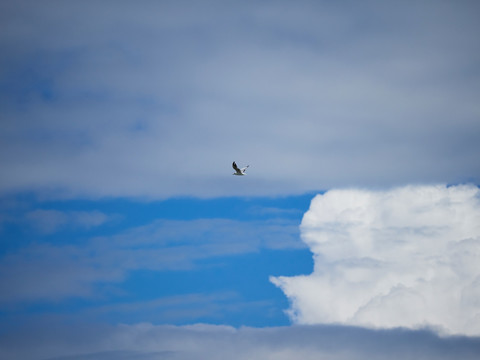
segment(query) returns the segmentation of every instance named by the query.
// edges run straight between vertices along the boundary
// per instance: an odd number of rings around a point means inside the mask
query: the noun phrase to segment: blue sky
[[[268,359],[315,358],[344,359],[407,358],[478,358],[480,351],[480,194],[480,141],[480,77],[479,6],[475,1],[253,1],[41,1],[1,1],[0,14],[0,357],[12,359],[184,359],[195,358]],[[239,166],[250,165],[245,177],[232,176],[234,159]]]
[[[212,199],[176,198],[148,203],[122,199],[39,201],[27,196],[21,201],[16,196],[17,208],[6,216],[2,229],[2,257],[5,265],[2,270],[2,302],[7,309],[2,315],[7,319],[23,314],[35,314],[60,310],[69,317],[79,313],[83,315],[115,322],[147,322],[181,324],[196,322],[216,322],[236,325],[284,325],[290,323],[283,310],[289,305],[282,292],[269,282],[270,275],[291,275],[312,270],[312,255],[300,240],[298,225],[312,195],[272,198],[218,198]],[[18,283],[14,279],[24,279]]]

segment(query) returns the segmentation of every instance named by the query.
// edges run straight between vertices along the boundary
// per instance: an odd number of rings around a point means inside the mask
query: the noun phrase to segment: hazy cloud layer
[[[358,328],[327,326],[299,326],[261,329],[247,328],[236,329],[228,326],[196,325],[179,327],[175,326],[157,326],[146,324],[110,326],[98,325],[79,325],[75,327],[67,326],[55,321],[50,321],[47,326],[45,323],[33,324],[19,331],[18,327],[12,332],[0,334],[0,356],[5,359],[18,360],[31,360],[35,359],[50,360],[125,359],[171,360],[202,359],[260,360],[269,359],[289,360],[296,358],[311,360],[327,359],[331,360],[412,359],[477,359],[480,352],[480,338],[467,338],[463,337],[441,338],[427,331],[417,331],[395,330],[380,332]]]
[[[212,1],[74,2],[43,2],[3,1],[0,7],[0,104],[2,111],[0,126],[0,193],[37,190],[52,196],[125,196],[168,197],[174,195],[194,195],[199,196],[289,194],[348,185],[389,185],[411,182],[451,182],[480,180],[479,103],[479,4],[473,1],[406,1],[388,5],[381,1],[333,3],[329,1],[250,1],[236,2]],[[251,165],[249,178],[232,179],[231,161]]]
[[[474,186],[409,186],[386,191],[371,191],[354,189],[332,190],[314,198],[308,211],[304,216],[301,227],[302,238],[314,254],[315,267],[311,275],[270,279],[282,289],[291,301],[290,316],[294,322],[302,324],[335,323],[385,328],[400,327],[416,328],[424,326],[431,326],[448,333],[480,335],[480,190]]]

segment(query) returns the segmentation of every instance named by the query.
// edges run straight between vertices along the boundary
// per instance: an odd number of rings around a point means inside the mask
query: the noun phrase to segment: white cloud
[[[479,338],[441,338],[427,331],[375,331],[357,328],[328,326],[301,326],[270,328],[250,328],[244,327],[237,329],[231,327],[200,324],[185,326],[157,326],[147,323],[131,325],[108,326],[99,324],[64,325],[54,320],[27,324],[22,327],[15,326],[13,331],[0,333],[0,357],[15,360],[46,359],[65,360],[76,359],[81,360],[96,359],[107,360],[120,359],[177,360],[198,359],[221,360],[225,359],[238,360],[289,360],[299,358],[309,360],[367,360],[416,358],[421,359],[477,359],[480,346]]]
[[[304,216],[301,226],[302,239],[310,248],[314,255],[314,272],[308,276],[280,277],[270,279],[282,289],[291,301],[289,314],[294,322],[302,324],[335,323],[385,328],[433,326],[449,333],[480,335],[480,192],[476,186],[408,186],[387,191],[373,191],[349,189],[329,191],[314,198],[308,211]]]

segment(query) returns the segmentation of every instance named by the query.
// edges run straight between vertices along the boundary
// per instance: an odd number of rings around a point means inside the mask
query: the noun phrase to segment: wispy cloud
[[[225,219],[200,219],[188,221],[162,220],[147,225],[126,230],[120,234],[104,237],[95,237],[79,244],[68,244],[32,243],[0,258],[0,302],[47,300],[54,300],[77,296],[86,297],[99,296],[98,284],[122,282],[128,272],[136,270],[152,270],[156,271],[193,269],[202,265],[202,261],[228,256],[257,252],[262,249],[298,249],[304,247],[299,238],[298,226],[292,220],[271,220],[247,222]],[[41,219],[41,231],[53,231],[68,220],[74,219],[82,224],[95,225],[99,219],[90,213],[67,213],[52,211],[33,212],[39,217],[35,221]]]
[[[387,191],[347,190],[332,190],[313,199],[310,209],[304,216],[301,227],[302,237],[314,254],[315,264],[313,273],[305,276],[271,278],[282,289],[292,302],[290,313],[292,320],[300,324],[337,323],[386,328],[402,326],[415,328],[429,325],[449,333],[480,334],[479,322],[480,310],[478,301],[480,289],[480,192],[476,186],[410,186]]]
[[[87,297],[98,296],[101,294],[95,292],[94,284],[109,282],[117,282],[122,280],[125,270],[121,267],[115,267],[108,263],[91,248],[72,245],[57,246],[48,244],[32,244],[13,253],[9,253],[0,259],[0,303],[4,304],[21,303],[25,301],[51,300],[55,301],[74,296]]]
[[[48,234],[53,233],[64,227],[87,229],[101,225],[115,217],[116,216],[109,216],[99,211],[62,211],[54,210],[38,209],[28,212],[25,216],[28,223],[41,232]]]

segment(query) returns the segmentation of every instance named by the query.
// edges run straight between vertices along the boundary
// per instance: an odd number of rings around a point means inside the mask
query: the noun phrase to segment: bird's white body
[[[249,166],[248,164],[246,167],[240,168],[239,169],[235,162],[235,160],[232,165],[233,169],[234,167],[235,173],[234,172],[233,175],[242,176],[246,175],[246,171]]]

